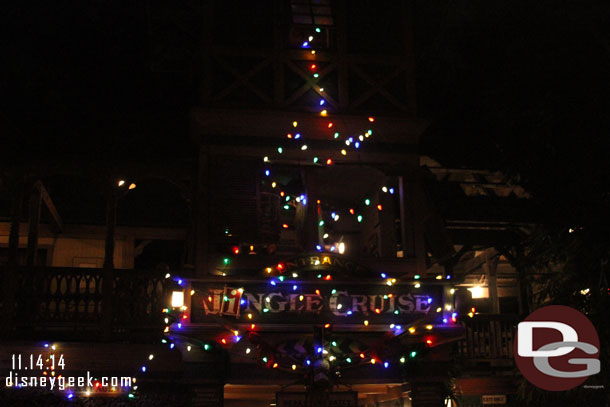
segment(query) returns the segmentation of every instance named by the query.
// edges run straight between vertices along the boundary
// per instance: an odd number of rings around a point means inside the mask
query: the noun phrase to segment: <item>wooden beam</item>
[[[298,122],[298,130],[312,139],[327,140],[329,135],[328,122],[333,121],[336,131],[342,134],[361,134],[368,129],[373,129],[373,134],[370,139],[371,144],[376,143],[395,143],[405,145],[417,145],[420,137],[429,124],[424,120],[411,117],[395,117],[375,116],[373,125],[369,122],[368,117],[361,115],[334,114],[328,117],[324,117],[307,112],[292,112],[288,115],[285,111],[273,110],[254,110],[216,109],[201,107],[191,108],[191,137],[198,142],[205,141],[205,136],[221,136],[226,137],[235,136],[252,138],[261,137],[286,139],[286,129],[291,129],[293,120]]]
[[[408,107],[388,92],[384,87],[403,71],[403,67],[397,67],[393,72],[386,76],[380,81],[374,80],[366,73],[356,65],[351,65],[352,70],[355,72],[370,85],[370,88],[359,96],[349,107],[353,108],[357,107],[363,103],[375,94],[379,93],[383,96],[396,107],[404,111],[409,111]]]
[[[29,215],[28,238],[26,254],[26,266],[32,266],[35,264],[38,246],[39,234],[39,229],[41,210],[42,196],[41,198],[42,187],[42,183],[38,180],[34,185],[30,195],[29,206]]]
[[[244,74],[242,74],[233,68],[230,63],[228,63],[218,56],[216,56],[216,59],[222,67],[235,76],[236,80],[234,82],[214,96],[215,100],[221,99],[228,95],[236,89],[243,85],[258,96],[263,102],[270,104],[272,99],[267,95],[257,86],[251,83],[249,79],[272,63],[272,60],[266,59],[260,62]]]

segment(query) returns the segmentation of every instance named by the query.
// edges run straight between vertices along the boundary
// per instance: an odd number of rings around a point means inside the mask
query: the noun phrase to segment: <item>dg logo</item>
[[[521,372],[531,383],[540,388],[551,391],[561,391],[568,390],[580,385],[590,376],[600,372],[599,351],[600,347],[597,332],[588,318],[577,310],[566,306],[554,305],[541,308],[532,313],[522,322],[518,324],[516,338],[514,342],[514,355],[517,366]]]

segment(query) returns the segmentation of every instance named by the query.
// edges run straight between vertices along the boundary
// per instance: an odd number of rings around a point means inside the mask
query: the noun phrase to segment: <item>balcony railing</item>
[[[516,327],[518,320],[515,315],[477,315],[465,321],[465,338],[457,343],[457,354],[459,358],[466,362],[475,364],[480,363],[486,363],[492,365],[512,365],[513,361],[513,343]]]
[[[103,298],[104,271],[99,269],[43,267],[17,268],[14,283],[15,290],[12,296],[14,313],[11,317],[12,331],[9,335],[31,339],[44,336],[63,337],[71,339],[99,338],[103,330],[104,312],[109,312],[111,323],[106,327],[107,335],[113,338],[130,339],[145,333],[160,332],[163,326],[161,310],[167,306],[171,280],[164,277],[165,272],[132,270],[114,270],[112,278],[111,306],[105,309]],[[4,306],[12,299],[0,298]]]

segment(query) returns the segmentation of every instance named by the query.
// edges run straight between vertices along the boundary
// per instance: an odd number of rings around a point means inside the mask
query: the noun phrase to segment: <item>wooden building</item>
[[[197,100],[190,112],[190,136],[197,160],[173,179],[182,185],[190,213],[185,227],[116,226],[117,194],[107,195],[106,226],[61,225],[55,212],[49,225],[38,225],[40,209],[30,210],[27,233],[17,217],[0,229],[0,246],[7,248],[7,262],[3,270],[3,309],[6,345],[2,360],[14,349],[31,352],[40,344],[22,345],[22,340],[58,340],[75,367],[87,367],[88,356],[119,355],[120,364],[97,362],[98,371],[134,375],[143,388],[116,392],[143,398],[166,386],[186,389],[182,401],[194,406],[475,406],[508,403],[515,391],[511,339],[524,298],[516,272],[502,252],[505,242],[516,239],[529,221],[512,209],[526,205],[527,193],[498,174],[479,170],[449,169],[418,153],[418,143],[428,123],[417,115],[412,1],[386,2],[382,8],[370,1],[277,0],[253,3],[205,2],[200,6],[167,8],[151,1],[147,9],[152,38],[174,23],[189,33],[194,21],[200,24],[196,64]],[[149,240],[178,241],[186,248],[178,266],[138,269],[137,256]],[[153,41],[153,70],[171,69],[172,52],[162,52],[163,41]],[[33,261],[38,249],[45,249],[45,261]],[[248,12],[234,13],[233,7],[247,8]],[[27,251],[19,265],[20,247]],[[113,186],[122,192],[129,184]]]

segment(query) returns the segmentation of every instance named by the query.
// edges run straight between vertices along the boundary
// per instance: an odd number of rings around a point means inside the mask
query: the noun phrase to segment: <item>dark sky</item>
[[[550,202],[560,200],[570,206],[608,199],[610,107],[610,27],[608,3],[600,1],[427,0],[415,2],[418,107],[420,116],[433,123],[422,142],[422,151],[447,165],[500,169],[517,177]],[[1,7],[2,53],[0,84],[0,123],[3,141],[2,158],[6,164],[24,157],[34,161],[51,153],[63,160],[102,161],[163,158],[189,154],[187,110],[196,100],[195,62],[184,62],[185,48],[198,45],[197,28],[191,36],[182,33],[168,52],[176,54],[177,67],[172,70],[154,70],[155,43],[149,34],[149,5],[155,1],[95,1],[61,2],[4,2]],[[247,18],[249,9],[235,6],[235,17]],[[374,3],[383,8],[384,0]]]

